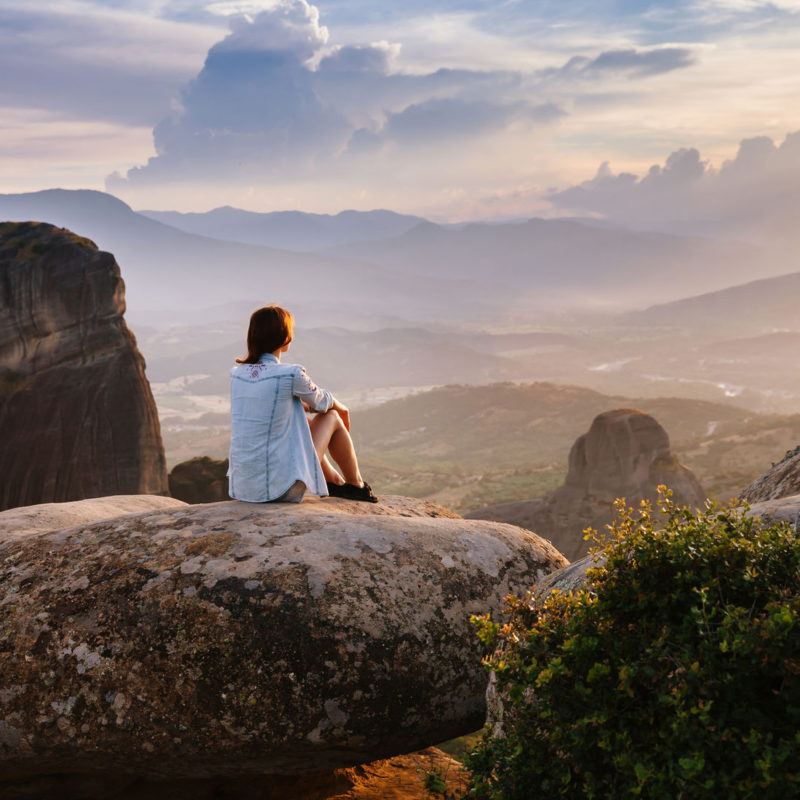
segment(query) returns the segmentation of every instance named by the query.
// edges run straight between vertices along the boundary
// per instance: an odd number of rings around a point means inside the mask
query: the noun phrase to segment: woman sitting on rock
[[[378,502],[370,486],[362,479],[351,437],[349,410],[330,393],[316,386],[302,365],[281,363],[280,355],[288,350],[293,337],[293,317],[286,309],[272,305],[257,310],[251,315],[247,339],[247,357],[239,359],[231,371],[231,435],[229,476],[229,494],[232,498],[252,502],[280,501],[300,502],[306,490],[320,496],[330,495],[355,500]],[[341,470],[341,475],[326,456],[326,449]],[[313,418],[305,414],[306,410],[316,412]]]

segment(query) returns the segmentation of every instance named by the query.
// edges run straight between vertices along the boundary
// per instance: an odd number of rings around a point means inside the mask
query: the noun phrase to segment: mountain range
[[[710,332],[720,336],[731,331],[745,332],[749,331],[776,332],[783,330],[800,332],[800,271],[771,278],[752,281],[736,286],[669,303],[654,305],[644,310],[627,315],[626,320],[634,324],[687,329]],[[786,266],[800,268],[800,260],[795,256],[795,263]]]
[[[378,210],[363,212],[349,210],[333,215],[307,213],[298,211],[286,211],[259,213],[225,206],[202,213],[183,213],[171,211],[139,211],[141,215],[189,233],[243,243],[304,252],[310,252],[361,241],[370,241],[401,235],[424,221],[421,217],[400,214],[386,210]]]
[[[327,251],[333,254],[381,266],[386,270],[401,270],[412,264],[425,275],[490,281],[495,291],[502,289],[513,297],[510,309],[522,316],[529,311],[561,308],[609,311],[653,304],[654,297],[663,302],[723,288],[754,278],[786,272],[780,261],[773,261],[768,253],[752,245],[698,237],[692,237],[595,226],[572,220],[533,219],[504,225],[477,223],[455,229],[424,222],[398,237],[378,241],[352,243]]]
[[[422,388],[456,382],[475,384],[501,380],[538,380],[587,386],[606,393],[639,396],[665,393],[726,402],[766,411],[785,411],[796,408],[800,379],[784,365],[800,357],[800,317],[796,310],[800,273],[750,280],[765,272],[793,269],[792,259],[772,263],[759,248],[701,238],[622,230],[590,220],[540,220],[446,226],[382,211],[321,217],[331,237],[374,236],[413,225],[398,235],[346,243],[309,253],[200,236],[139,214],[115,197],[101,192],[53,190],[29,194],[0,196],[0,219],[49,221],[87,236],[117,257],[127,288],[128,314],[155,382],[183,386],[177,407],[214,408],[211,398],[227,396],[227,370],[234,357],[242,353],[247,316],[253,308],[272,301],[290,306],[298,319],[298,336],[290,358],[306,364],[321,383],[362,406]],[[229,208],[225,215],[249,223],[294,219],[294,236],[305,225],[311,244],[321,215],[254,215]],[[701,293],[710,283],[717,291]]]
[[[158,211],[161,219],[193,228],[192,233],[135,211],[112,195],[90,191],[49,190],[30,194],[0,195],[0,219],[45,221],[71,228],[117,256],[128,286],[129,311],[134,320],[156,324],[195,323],[228,314],[271,301],[289,303],[311,324],[333,324],[353,328],[368,317],[420,323],[510,329],[595,312],[619,312],[677,300],[786,271],[786,265],[758,247],[703,238],[634,231],[571,220],[532,220],[511,223],[444,226],[390,212],[347,212],[331,217],[290,212],[274,215],[223,209],[204,215],[176,215]],[[259,238],[259,244],[229,240],[236,237]],[[275,247],[291,243],[309,253]]]
[[[447,280],[418,273],[412,268],[401,274],[380,271],[349,258],[296,252],[227,241],[190,234],[137,213],[116,197],[96,191],[50,190],[26,194],[0,195],[0,220],[36,220],[68,228],[93,240],[101,249],[112,252],[120,263],[126,283],[129,310],[133,319],[153,324],[196,323],[208,319],[207,308],[228,306],[253,308],[272,301],[288,304],[307,320],[317,321],[314,315],[332,313],[339,322],[358,318],[365,312],[391,314],[399,302],[407,311],[406,318],[425,318],[443,311],[440,297],[456,298],[460,307],[473,311],[480,293],[464,279]]]

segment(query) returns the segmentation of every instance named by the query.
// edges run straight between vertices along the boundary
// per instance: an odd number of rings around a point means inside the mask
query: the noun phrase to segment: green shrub
[[[698,514],[674,506],[664,490],[657,514],[645,502],[637,513],[619,503],[609,542],[599,549],[606,563],[590,570],[584,589],[567,594],[555,591],[542,602],[513,601],[510,622],[501,627],[487,618],[479,618],[479,635],[500,645],[486,662],[495,675],[504,706],[503,736],[493,737],[489,730],[466,762],[472,774],[471,797],[516,800],[642,797],[663,800],[758,798],[762,800],[800,798],[800,539],[789,526],[746,517],[740,509],[711,506]]]
[[[425,773],[424,778],[424,787],[429,794],[436,795],[444,795],[447,790],[447,786],[445,778],[441,771],[435,769]]]

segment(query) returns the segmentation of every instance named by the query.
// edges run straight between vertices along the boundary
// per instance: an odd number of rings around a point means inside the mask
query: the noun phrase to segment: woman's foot
[[[330,496],[359,501],[376,503],[380,501],[374,494],[369,484],[364,481],[361,487],[348,483],[339,484],[327,482],[328,491]]]

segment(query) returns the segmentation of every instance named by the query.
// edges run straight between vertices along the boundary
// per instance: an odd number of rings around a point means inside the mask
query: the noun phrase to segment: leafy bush
[[[445,778],[441,771],[435,769],[425,773],[424,778],[424,787],[429,794],[436,795],[444,795],[447,790],[447,786]]]
[[[800,538],[789,526],[746,517],[743,511],[711,505],[698,514],[675,506],[663,488],[658,513],[646,503],[636,512],[619,502],[609,542],[597,551],[605,565],[590,569],[584,589],[569,593],[553,592],[543,602],[513,601],[511,621],[502,627],[485,617],[477,620],[481,637],[500,645],[486,662],[495,675],[504,710],[502,737],[487,733],[466,761],[472,773],[471,797],[514,800],[642,797],[657,800],[758,798],[764,800],[800,797]]]

